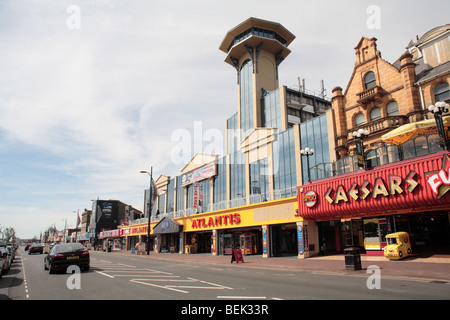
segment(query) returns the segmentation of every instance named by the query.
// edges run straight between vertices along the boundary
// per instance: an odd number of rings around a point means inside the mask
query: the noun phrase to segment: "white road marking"
[[[174,291],[182,293],[189,293],[188,289],[215,290],[231,290],[232,288],[218,284],[187,277],[182,277],[171,273],[147,268],[141,269],[136,268],[135,266],[122,264],[109,264],[105,265],[101,264],[94,264],[93,267],[99,269],[94,271],[97,273],[113,279],[117,277],[130,277],[130,282]]]

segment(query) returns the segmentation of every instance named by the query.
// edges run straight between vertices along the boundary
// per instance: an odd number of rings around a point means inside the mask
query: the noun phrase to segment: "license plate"
[[[67,257],[68,261],[70,259],[79,259],[79,257],[77,256],[70,256],[72,257]]]

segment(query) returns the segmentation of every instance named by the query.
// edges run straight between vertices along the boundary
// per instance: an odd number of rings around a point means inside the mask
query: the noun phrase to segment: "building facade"
[[[278,66],[291,52],[288,46],[296,37],[279,23],[254,18],[250,18],[229,31],[219,47],[226,55],[225,62],[235,69],[237,82],[237,112],[224,121],[225,155],[197,154],[182,168],[180,176],[172,177],[161,175],[155,182],[158,194],[151,216],[151,235],[154,249],[160,252],[230,254],[233,246],[240,245],[245,254],[260,254],[266,257],[288,255],[298,255],[298,223],[302,220],[297,213],[296,187],[307,177],[306,159],[301,157],[301,149],[308,147],[316,152],[307,160],[311,168],[319,163],[334,161],[334,142],[333,138],[334,123],[331,110],[331,102],[324,97],[280,86],[278,79]],[[124,236],[140,236],[141,241],[146,241],[146,222],[127,227]],[[314,173],[323,177],[323,171]]]
[[[362,38],[355,48],[356,61],[352,74],[345,90],[339,87],[333,89],[332,106],[336,121],[336,160],[327,179],[315,181],[311,184],[298,186],[299,213],[304,219],[304,224],[318,230],[320,252],[325,254],[342,251],[345,247],[356,246],[369,253],[381,254],[386,243],[385,234],[401,231],[411,234],[415,250],[450,250],[449,208],[450,200],[447,192],[449,181],[448,152],[439,142],[440,137],[436,130],[429,134],[419,135],[400,144],[387,143],[382,139],[385,134],[406,124],[411,124],[426,119],[434,119],[427,107],[441,101],[450,102],[449,80],[450,72],[450,26],[436,27],[407,45],[406,52],[393,64],[382,59],[374,38]],[[358,131],[363,133],[362,137],[358,135]]]
[[[439,144],[437,134],[421,136],[399,145],[386,144],[381,137],[402,125],[431,118],[426,105],[449,100],[447,55],[440,51],[443,45],[448,49],[448,30],[446,26],[434,29],[408,45],[407,51],[393,64],[382,59],[374,38],[362,38],[355,48],[356,58],[353,72],[345,90],[339,87],[334,89],[332,100],[278,85],[278,67],[290,54],[289,44],[296,38],[281,24],[254,18],[250,18],[229,31],[220,45],[220,50],[226,54],[225,62],[235,69],[237,86],[237,112],[225,120],[225,155],[197,153],[181,170],[180,175],[173,177],[162,175],[156,180],[157,196],[150,214],[151,249],[160,252],[231,254],[233,246],[240,246],[244,254],[259,254],[265,257],[292,255],[304,258],[320,254],[340,253],[348,246],[357,246],[368,252],[382,252],[386,234],[395,231],[407,231],[412,235],[417,246],[449,241],[449,155]],[[120,233],[126,240],[128,250],[139,241],[146,243],[148,219],[140,219],[122,227]],[[368,135],[357,137],[358,130]],[[439,56],[436,61],[431,58],[432,53]],[[304,152],[308,147],[313,153]]]

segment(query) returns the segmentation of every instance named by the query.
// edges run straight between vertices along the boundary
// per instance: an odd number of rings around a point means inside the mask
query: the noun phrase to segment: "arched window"
[[[386,108],[387,116],[398,116],[399,114],[398,103],[395,101],[393,101],[389,103]]]
[[[373,72],[369,72],[365,75],[364,79],[364,83],[365,89],[369,89],[375,87],[376,85],[376,81],[375,74]]]
[[[371,121],[375,121],[376,120],[381,119],[381,109],[378,107],[376,107],[371,110],[370,117]]]
[[[437,85],[436,86],[434,90],[435,100],[435,102],[444,101],[445,101],[448,99],[450,99],[450,90],[449,85],[446,81],[442,82]]]
[[[357,127],[361,125],[365,124],[366,120],[365,122],[365,117],[363,113],[358,113],[355,117],[355,127]]]

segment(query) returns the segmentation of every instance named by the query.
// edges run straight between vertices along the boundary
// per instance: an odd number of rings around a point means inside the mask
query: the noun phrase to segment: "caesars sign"
[[[330,205],[336,205],[342,202],[346,203],[352,200],[356,201],[360,199],[364,200],[375,199],[379,197],[388,197],[407,192],[411,194],[419,186],[420,176],[416,171],[410,170],[408,174],[404,177],[393,174],[387,174],[384,178],[380,177],[376,177],[371,179],[366,179],[360,184],[353,182],[348,182],[344,184],[339,184],[334,188],[330,186],[324,193],[323,197]],[[434,171],[424,172],[426,185],[430,188],[436,199],[441,199],[450,189],[450,154],[445,154],[442,161],[442,167]],[[316,192],[309,190],[302,198],[303,203],[309,208],[315,207],[318,199]]]

